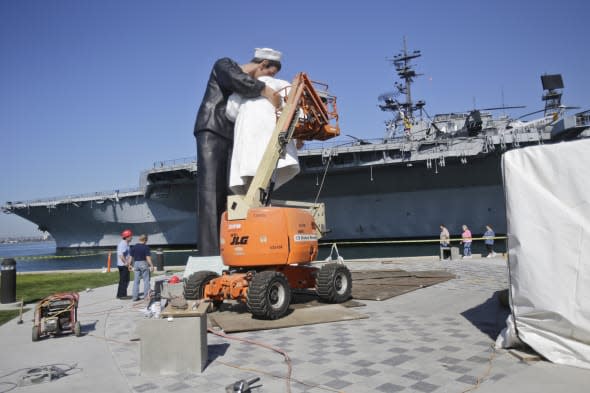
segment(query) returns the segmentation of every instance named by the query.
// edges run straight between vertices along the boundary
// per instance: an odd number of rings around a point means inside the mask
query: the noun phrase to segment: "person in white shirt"
[[[450,259],[450,248],[449,250],[450,242],[450,235],[448,229],[442,224],[440,224],[440,238],[441,258],[444,260]]]
[[[129,298],[127,295],[127,290],[130,279],[130,272],[129,267],[131,262],[129,244],[132,240],[133,234],[131,230],[127,229],[120,234],[122,238],[117,247],[117,265],[119,272],[119,281],[117,293],[117,298],[122,299]]]

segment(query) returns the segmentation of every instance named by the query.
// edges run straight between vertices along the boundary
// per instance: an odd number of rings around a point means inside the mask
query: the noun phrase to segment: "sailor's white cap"
[[[255,52],[254,57],[259,59],[268,60],[281,61],[282,53],[273,49],[269,48],[255,48]]]

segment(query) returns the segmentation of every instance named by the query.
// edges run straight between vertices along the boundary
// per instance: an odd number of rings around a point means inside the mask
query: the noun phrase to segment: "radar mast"
[[[388,59],[394,66],[397,73],[401,81],[393,83],[395,90],[390,93],[381,95],[379,98],[384,103],[379,105],[380,109],[384,111],[390,111],[396,113],[397,115],[393,123],[398,124],[402,124],[407,134],[415,118],[414,113],[419,110],[422,117],[422,110],[426,103],[421,99],[415,103],[412,101],[411,86],[416,76],[422,76],[415,71],[415,65],[411,63],[415,59],[421,57],[421,51],[417,50],[409,51],[407,48],[406,37],[403,38],[403,50],[392,58],[394,59]],[[400,95],[405,96],[405,100],[397,99]]]

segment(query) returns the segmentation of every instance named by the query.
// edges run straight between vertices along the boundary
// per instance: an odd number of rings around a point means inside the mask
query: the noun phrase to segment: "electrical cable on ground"
[[[0,386],[0,393],[5,393],[13,390],[17,388],[18,386],[19,385],[13,382],[0,382],[0,385],[11,385],[6,389],[2,389]]]
[[[282,378],[286,380],[287,386],[287,391],[291,393],[290,385],[290,381],[294,381],[299,384],[306,386],[337,393],[342,392],[340,391],[318,385],[314,385],[295,379],[291,377],[292,371],[291,361],[288,355],[284,350],[262,343],[252,340],[232,336],[209,329],[207,331],[222,338],[240,341],[270,349],[284,356],[286,362],[288,366],[288,372],[287,376],[278,375],[256,369],[242,367],[217,360],[218,363],[226,366],[246,371],[254,372],[265,375],[271,376],[275,378]],[[123,341],[91,333],[87,333],[88,336],[108,342],[126,345],[137,345],[139,341]],[[143,307],[151,301],[151,297],[149,294],[143,301],[139,301],[132,305],[130,308],[138,310]],[[126,310],[122,310],[122,306],[104,311],[101,312],[108,316],[112,313],[124,312]],[[94,314],[96,313],[87,313],[87,315]],[[110,310],[119,310],[115,312]]]
[[[4,393],[15,389],[20,386],[25,386],[33,384],[37,384],[54,381],[62,377],[70,375],[69,372],[73,370],[83,371],[77,366],[77,362],[71,365],[63,363],[58,363],[52,364],[21,368],[10,372],[0,376],[0,380],[20,372],[24,374],[19,378],[19,382],[16,383],[11,381],[7,382],[0,382],[0,385],[11,385],[5,390],[0,389],[0,393]],[[63,368],[59,366],[65,366]]]
[[[268,372],[257,369],[244,367],[221,361],[217,360],[215,361],[225,366],[233,368],[244,371],[248,371],[281,379],[286,379],[286,376],[278,375]],[[297,383],[305,386],[311,388],[337,393],[343,393],[343,391],[337,390],[327,387],[319,385],[316,385],[304,382],[294,378],[289,378]]]
[[[135,344],[139,342],[137,341],[123,341],[114,339],[104,336],[97,335],[92,333],[87,333],[88,336],[103,340],[109,342],[126,345],[137,345]]]
[[[118,306],[109,309],[93,312],[88,312],[78,313],[78,316],[86,316],[101,315],[112,312],[114,311],[123,309],[123,306]]]
[[[482,376],[481,376],[476,379],[476,383],[471,387],[467,389],[462,391],[461,393],[466,393],[478,389],[481,384],[489,375],[491,371],[493,364],[493,360],[495,359],[496,351],[493,343],[490,347],[491,349],[491,353],[488,360],[488,367]]]
[[[231,336],[223,333],[217,332],[210,328],[206,329],[211,333],[222,338],[235,340],[251,344],[260,346],[271,350],[283,355],[287,364],[288,368],[287,376],[285,377],[287,390],[288,393],[291,393],[291,387],[290,385],[292,369],[291,361],[288,355],[284,350],[256,341],[238,337]]]

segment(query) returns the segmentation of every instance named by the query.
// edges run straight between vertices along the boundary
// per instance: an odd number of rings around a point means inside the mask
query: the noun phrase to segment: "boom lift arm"
[[[228,197],[228,220],[245,219],[249,209],[264,206],[268,198],[269,187],[272,175],[280,158],[284,154],[287,143],[294,138],[300,140],[326,140],[338,136],[340,132],[335,97],[328,94],[326,85],[311,81],[305,73],[298,73],[293,81],[289,93],[259,167],[245,195],[233,195]],[[314,84],[324,86],[322,92],[315,89]],[[323,206],[321,206],[319,215],[323,218]],[[309,208],[310,204],[300,204]],[[289,201],[289,205],[298,204]],[[315,206],[311,206],[312,211]]]

